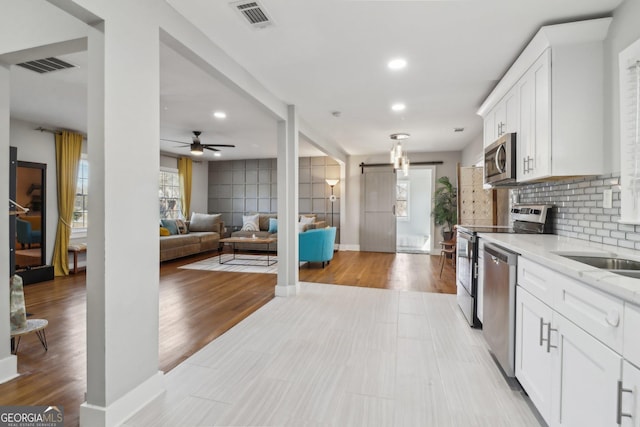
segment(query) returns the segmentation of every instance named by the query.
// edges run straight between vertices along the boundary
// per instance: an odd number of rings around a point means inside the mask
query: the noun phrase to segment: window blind
[[[619,63],[620,73],[620,132],[621,144],[620,148],[621,158],[621,222],[640,224],[640,39],[620,53]]]

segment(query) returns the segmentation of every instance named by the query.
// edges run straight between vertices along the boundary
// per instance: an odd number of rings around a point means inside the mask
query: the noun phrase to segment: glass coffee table
[[[277,259],[272,256],[270,258],[270,245],[277,242],[276,238],[231,237],[222,239],[219,241],[221,245],[227,244],[232,246],[232,258],[229,259],[223,262],[222,258],[223,252],[221,249],[219,253],[219,264],[223,265],[225,264],[251,266],[264,266],[266,267],[271,266],[277,263]],[[266,260],[261,260],[254,258],[238,257],[237,252],[236,243],[256,245],[266,245]],[[252,261],[252,263],[247,263],[243,261]]]

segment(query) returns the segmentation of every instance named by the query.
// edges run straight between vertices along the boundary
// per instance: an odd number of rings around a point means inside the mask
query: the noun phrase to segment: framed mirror
[[[22,161],[18,161],[16,171],[16,186],[15,201],[20,205],[28,209],[27,213],[21,212],[16,214],[15,251],[15,271],[28,270],[47,264],[46,250],[46,164]]]

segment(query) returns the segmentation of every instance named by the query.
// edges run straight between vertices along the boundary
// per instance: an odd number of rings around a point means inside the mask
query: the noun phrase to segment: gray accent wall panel
[[[252,212],[269,213],[277,213],[277,159],[251,159],[249,160],[221,161],[209,161],[208,212],[213,213],[221,213],[226,226],[242,227],[242,216]],[[340,178],[340,166],[334,159],[327,157],[301,157],[299,161],[299,210],[301,214],[310,213],[316,214],[319,220],[325,220],[327,225],[331,225],[331,216],[330,187],[326,184],[325,178]],[[339,227],[340,216],[338,199],[334,205],[334,225]],[[340,195],[339,187],[334,187],[334,193],[339,199]],[[339,228],[336,242],[339,242]]]

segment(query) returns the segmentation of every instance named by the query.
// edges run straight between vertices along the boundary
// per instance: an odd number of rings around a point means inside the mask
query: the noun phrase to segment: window
[[[78,166],[78,170],[74,208],[72,218],[72,232],[83,231],[87,229],[88,223],[88,162],[86,158],[82,158]]]
[[[636,224],[640,224],[640,38],[619,54],[620,106],[621,170],[621,222]]]
[[[164,169],[160,171],[159,182],[159,193],[160,219],[174,219],[182,217],[181,210],[179,176],[177,170]]]
[[[405,220],[409,220],[409,181],[401,181],[396,183],[396,216],[398,219]]]

